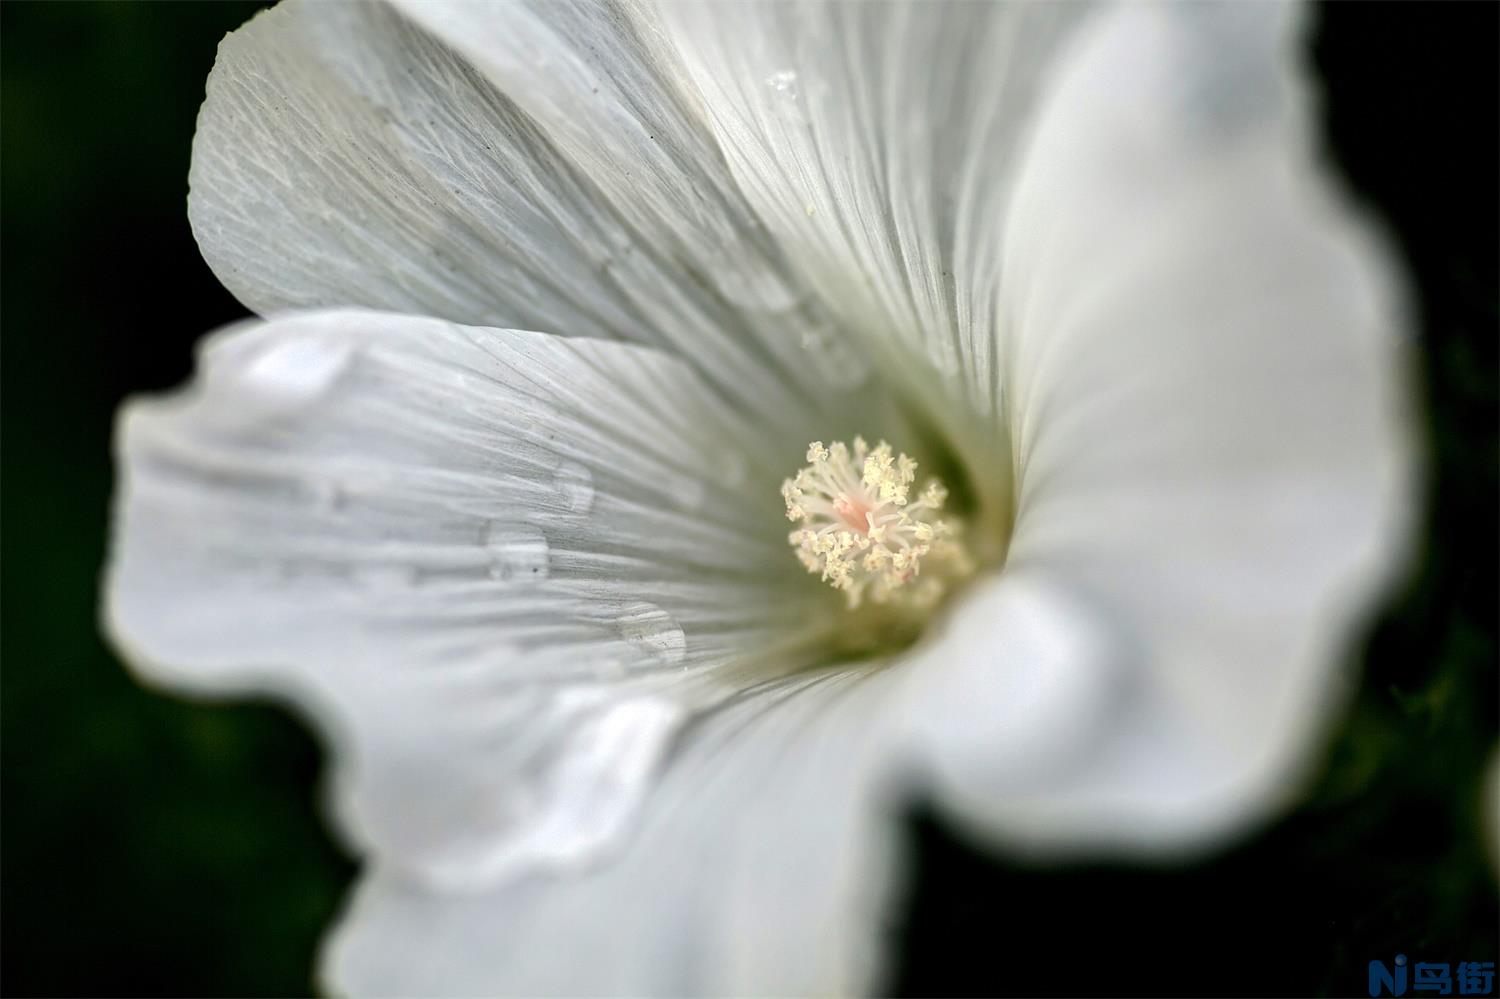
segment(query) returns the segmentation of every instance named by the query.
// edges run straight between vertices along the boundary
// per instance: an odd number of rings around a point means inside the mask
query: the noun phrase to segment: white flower
[[[1388,569],[1404,515],[1405,447],[1392,295],[1380,254],[1317,174],[1295,12],[1273,5],[591,5],[289,4],[260,15],[223,42],[198,125],[188,210],[206,258],[227,286],[264,318],[213,337],[190,390],[126,408],[118,431],[121,475],[106,602],[110,630],[144,677],[182,690],[288,695],[324,725],[335,749],[338,822],[368,864],[323,961],[336,990],[415,994],[856,992],[879,985],[878,928],[901,883],[896,811],[920,793],[993,842],[1024,852],[1174,851],[1207,845],[1288,800],[1338,692],[1349,631]]]

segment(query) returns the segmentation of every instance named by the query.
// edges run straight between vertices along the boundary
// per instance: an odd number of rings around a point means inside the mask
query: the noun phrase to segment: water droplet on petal
[[[580,516],[585,515],[592,509],[595,493],[592,475],[587,468],[575,462],[565,460],[553,474],[553,486],[569,513]]]
[[[235,371],[235,378],[240,388],[252,394],[259,402],[281,408],[294,408],[311,403],[328,391],[348,368],[354,352],[347,342],[307,337],[268,344]]]
[[[833,388],[843,391],[851,391],[863,385],[870,376],[870,369],[865,360],[838,331],[820,323],[804,326],[800,334],[800,344],[806,353],[810,364],[822,379]]]
[[[686,639],[683,631],[669,614],[657,605],[638,601],[623,608],[615,622],[618,632],[627,643],[650,658],[656,666],[675,666],[683,660],[686,649]]]
[[[716,285],[724,299],[741,310],[753,314],[779,316],[793,311],[805,300],[805,293],[798,290],[789,279],[778,273],[770,263],[759,257],[760,250],[752,249],[740,253],[727,252],[715,259],[710,258]]]
[[[494,522],[485,527],[484,544],[490,557],[489,574],[495,580],[506,582],[539,582],[547,578],[550,570],[547,540],[535,529],[522,525],[506,522]]]
[[[795,100],[798,94],[797,83],[797,73],[790,69],[783,69],[769,75],[766,79],[767,85],[776,93]]]
[[[772,94],[770,101],[771,110],[780,118],[790,124],[799,125],[806,123],[806,117],[800,99],[801,95],[797,73],[790,69],[782,69],[767,76],[765,81]]]
[[[716,231],[701,253],[699,260],[705,274],[726,301],[741,311],[757,315],[780,317],[799,308],[809,295],[776,261],[774,249],[751,229],[736,225],[731,227],[715,226]]]

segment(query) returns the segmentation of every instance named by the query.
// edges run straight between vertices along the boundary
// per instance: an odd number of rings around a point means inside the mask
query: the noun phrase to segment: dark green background
[[[126,393],[168,388],[188,377],[193,340],[244,311],[220,288],[197,254],[184,213],[193,121],[218,38],[248,17],[255,4],[67,4],[6,2],[0,9],[3,128],[3,488],[3,990],[8,994],[289,994],[309,992],[313,948],[347,888],[353,867],[331,844],[317,816],[317,745],[287,714],[266,706],[198,706],[137,687],[97,636],[95,605],[111,477],[108,447],[113,409]],[[1477,820],[1482,767],[1497,738],[1496,629],[1497,57],[1500,5],[1349,4],[1322,10],[1314,55],[1325,84],[1329,153],[1397,237],[1421,295],[1421,358],[1432,472],[1422,560],[1367,639],[1364,690],[1328,752],[1326,776],[1290,818],[1226,853],[1186,868],[1016,868],[965,847],[919,809],[911,825],[921,873],[909,908],[891,926],[904,958],[897,987],[911,993],[1363,994],[1365,962],[1402,952],[1421,960],[1495,960],[1500,923]]]

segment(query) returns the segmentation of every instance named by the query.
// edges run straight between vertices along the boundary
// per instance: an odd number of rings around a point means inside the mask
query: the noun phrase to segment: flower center
[[[960,542],[961,524],[938,518],[949,491],[937,480],[928,478],[916,500],[909,499],[918,464],[905,454],[897,454],[883,441],[872,450],[862,438],[855,439],[852,449],[840,441],[827,446],[815,440],[805,455],[809,464],[781,485],[788,518],[801,524],[788,537],[804,567],[844,593],[852,610],[866,600],[924,610],[934,607],[954,581],[973,572],[973,562]]]

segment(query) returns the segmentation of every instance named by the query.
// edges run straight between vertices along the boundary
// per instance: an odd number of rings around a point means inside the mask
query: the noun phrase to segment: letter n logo
[[[1404,955],[1396,955],[1394,970],[1388,969],[1384,962],[1377,960],[1370,961],[1368,965],[1368,993],[1371,998],[1387,994],[1398,997],[1405,994],[1407,986],[1407,963]]]

